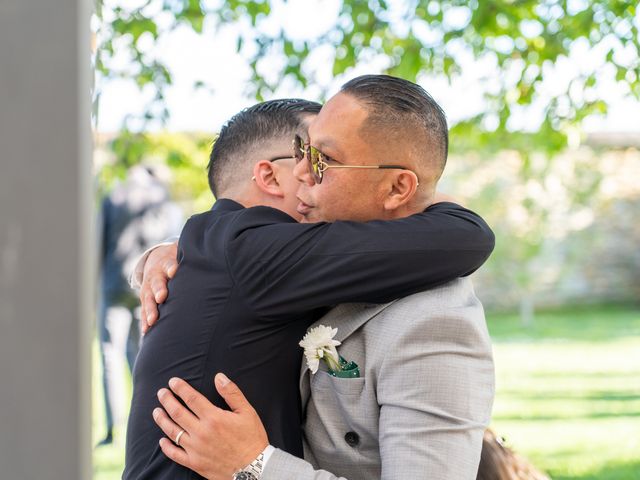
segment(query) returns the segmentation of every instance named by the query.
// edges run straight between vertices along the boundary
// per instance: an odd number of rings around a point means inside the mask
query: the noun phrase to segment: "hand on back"
[[[142,282],[139,296],[141,304],[141,312],[140,329],[143,334],[147,332],[157,321],[159,316],[158,305],[162,303],[166,300],[168,293],[167,285],[170,278],[174,276],[178,268],[177,255],[177,242],[170,245],[164,245],[154,249],[149,255],[145,263]]]
[[[221,373],[215,376],[215,387],[220,395],[230,407],[230,411],[219,408],[182,379],[172,378],[169,382],[169,389],[163,388],[157,394],[162,407],[153,410],[153,419],[168,437],[160,439],[160,447],[167,457],[208,479],[217,480],[229,480],[233,474],[253,461],[267,446],[269,442],[265,429],[257,413],[237,386]],[[175,441],[181,431],[185,431],[180,436],[178,445]]]

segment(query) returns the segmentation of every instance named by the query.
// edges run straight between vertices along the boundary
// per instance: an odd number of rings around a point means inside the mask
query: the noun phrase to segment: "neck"
[[[398,208],[396,212],[394,212],[394,218],[402,218],[423,212],[427,208],[434,203],[434,195],[432,190],[428,192],[423,190],[424,191],[418,191],[412,201]]]
[[[273,197],[264,195],[256,188],[252,188],[252,184],[247,187],[240,189],[228,189],[223,192],[219,192],[219,198],[226,198],[236,202],[247,208],[258,206],[268,206],[276,208],[279,208]]]

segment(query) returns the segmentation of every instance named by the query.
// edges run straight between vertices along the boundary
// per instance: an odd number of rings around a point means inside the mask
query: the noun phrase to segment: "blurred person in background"
[[[125,181],[115,187],[103,200],[100,217],[101,234],[100,257],[100,296],[98,310],[98,330],[103,371],[104,401],[107,433],[97,446],[113,443],[113,427],[123,422],[126,390],[125,360],[131,372],[139,347],[140,333],[137,310],[137,297],[132,294],[128,281],[128,274],[136,260],[145,250],[170,236],[179,234],[183,219],[181,209],[171,201],[166,183],[169,177],[169,170],[163,171],[161,166],[149,166],[137,165],[128,170]]]

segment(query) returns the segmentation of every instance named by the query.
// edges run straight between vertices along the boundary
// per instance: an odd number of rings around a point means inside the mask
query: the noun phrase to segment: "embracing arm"
[[[387,221],[299,224],[283,221],[274,221],[269,225],[258,221],[268,215],[275,219],[273,209],[254,208],[245,210],[226,249],[229,269],[237,285],[246,292],[248,302],[261,317],[283,319],[317,308],[352,302],[383,303],[440,285],[471,273],[481,266],[493,250],[494,238],[492,231],[478,215],[456,204],[445,202],[431,206],[423,212],[405,218]]]
[[[471,273],[481,266],[493,250],[494,238],[492,231],[478,215],[454,203],[445,202],[431,205],[425,212],[394,221],[341,222],[318,224],[296,224],[287,215],[265,207],[244,210],[234,237],[230,239],[226,250],[230,271],[237,283],[245,290],[249,302],[258,314],[264,317],[285,319],[313,309],[348,302],[382,303],[439,285]],[[156,249],[135,268],[143,273],[140,295],[142,307],[141,329],[144,333],[157,319],[157,303],[163,302],[167,295],[166,284],[177,268],[176,248],[175,244]],[[273,222],[265,225],[264,218],[271,218]]]
[[[349,480],[343,477],[339,477],[325,470],[317,470],[308,462],[302,459],[296,457],[280,449],[276,449],[271,456],[264,469],[261,480]]]
[[[140,289],[142,288],[148,261],[150,256],[159,249],[166,247],[172,247],[172,257],[175,258],[175,250],[177,248],[179,237],[172,237],[166,241],[153,246],[148,249],[139,257],[129,278],[129,284],[132,289]]]
[[[167,242],[152,247],[141,256],[136,265],[130,281],[132,288],[139,288],[139,297],[141,305],[140,328],[143,335],[147,332],[150,327],[156,322],[159,316],[158,305],[164,302],[168,295],[168,282],[175,274],[178,268],[177,255],[177,242],[171,243]]]
[[[230,407],[231,411],[220,409],[183,380],[174,378],[169,381],[169,389],[161,389],[157,394],[163,408],[156,408],[153,413],[154,420],[168,437],[175,440],[181,431],[179,446],[167,438],[161,439],[160,446],[164,454],[170,459],[210,480],[228,480],[236,472],[253,461],[261,452],[265,452],[268,441],[266,433],[259,417],[237,386],[221,373],[215,376],[215,387]],[[260,480],[348,480],[325,471],[315,471],[309,463],[281,450],[275,449],[270,453]]]

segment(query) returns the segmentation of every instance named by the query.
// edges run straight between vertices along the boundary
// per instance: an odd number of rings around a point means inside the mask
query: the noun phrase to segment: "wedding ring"
[[[176,436],[175,440],[175,444],[178,446],[180,446],[180,440],[182,436],[185,432],[184,428],[183,430],[182,428]]]

